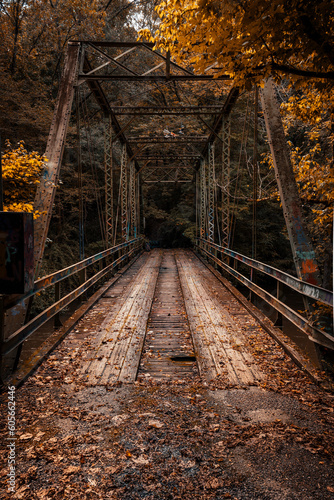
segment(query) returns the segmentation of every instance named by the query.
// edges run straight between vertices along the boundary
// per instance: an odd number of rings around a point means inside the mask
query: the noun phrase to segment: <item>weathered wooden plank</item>
[[[201,376],[202,376],[210,380],[217,376],[217,368],[210,352],[209,343],[206,339],[204,327],[194,301],[192,299],[191,290],[185,275],[184,269],[180,264],[178,257],[176,259],[178,269],[186,308],[191,329],[197,362]]]
[[[105,327],[103,336],[100,341],[99,345],[94,354],[94,360],[89,363],[85,370],[89,373],[88,382],[92,384],[102,384],[117,380],[119,379],[126,354],[132,341],[137,346],[137,336],[144,338],[146,323],[149,311],[149,306],[153,296],[156,278],[161,257],[158,252],[149,256],[145,264],[128,288],[128,292],[124,296],[125,301],[118,313],[109,322]],[[147,311],[145,321],[145,307]],[[136,354],[140,357],[140,351]],[[139,320],[140,315],[143,317]]]
[[[148,257],[147,254],[143,254],[128,272],[120,279],[118,283],[105,293],[104,298],[99,304],[101,308],[101,314],[105,314],[105,318],[100,326],[99,331],[94,333],[94,336],[91,336],[91,345],[87,348],[86,353],[82,354],[83,364],[82,373],[87,373],[92,362],[96,357],[96,351],[102,346],[106,336],[110,330],[110,326],[117,315],[132,292],[132,284],[134,277],[140,278],[145,271],[145,265],[148,265],[147,261]]]
[[[262,378],[256,364],[245,348],[245,341],[240,331],[236,330],[228,311],[219,304],[215,295],[210,293],[209,283],[213,276],[207,275],[207,271],[195,257],[190,257],[188,252],[181,251],[177,259],[182,285],[184,289],[185,301],[190,323],[193,327],[194,343],[198,343],[198,348],[209,365],[216,370],[215,376],[223,374],[226,369],[230,383],[240,385],[247,385],[255,383]],[[207,377],[212,378],[211,372]]]
[[[136,377],[140,361],[140,358],[144,342],[148,318],[150,310],[159,269],[159,265],[161,261],[161,254],[160,254],[159,262],[152,271],[150,276],[142,286],[141,296],[136,305],[136,312],[131,319],[129,326],[132,330],[132,334],[124,346],[125,353],[123,357],[121,369],[119,376],[119,380],[129,382],[134,381]]]

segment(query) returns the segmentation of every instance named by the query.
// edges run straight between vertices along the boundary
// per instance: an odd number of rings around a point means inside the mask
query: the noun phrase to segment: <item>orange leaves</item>
[[[196,71],[202,71],[219,60],[219,69],[214,70],[218,74],[227,74],[233,76],[236,84],[242,87],[250,86],[255,83],[259,84],[271,74],[279,79],[283,75],[289,75],[296,85],[308,86],[311,78],[319,78],[321,74],[328,75],[333,62],[330,55],[319,45],[315,44],[310,31],[321,33],[321,43],[332,45],[333,41],[334,16],[330,16],[331,9],[330,0],[325,0],[319,5],[315,2],[313,6],[304,11],[297,0],[274,0],[270,1],[256,0],[247,0],[243,2],[220,2],[216,0],[162,0],[156,9],[161,21],[156,33],[140,33],[142,37],[148,35],[151,41],[153,37],[158,48],[169,49],[178,62],[191,62]],[[311,85],[316,82],[320,80],[312,80]],[[301,23],[301,17],[307,20]],[[324,86],[324,80],[319,84]],[[328,76],[330,83],[332,77]]]
[[[18,147],[14,150],[7,140],[6,149],[2,159],[4,194],[4,200],[5,210],[10,211],[20,211],[33,212],[33,207],[32,202],[34,197],[36,184],[40,183],[39,178],[46,158],[36,152],[29,153],[25,148],[23,141],[19,142]]]

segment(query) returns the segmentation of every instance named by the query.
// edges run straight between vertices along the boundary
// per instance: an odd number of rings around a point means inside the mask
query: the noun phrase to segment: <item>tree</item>
[[[186,60],[194,66],[195,70],[203,72],[211,66],[216,75],[229,75],[237,86],[249,88],[270,76],[274,76],[278,79],[288,76],[291,82],[300,85],[309,84],[311,78],[314,85],[320,88],[333,86],[334,80],[334,14],[332,0],[321,0],[317,2],[313,0],[227,0],[223,2],[219,0],[162,0],[157,10],[162,22],[153,35],[146,30],[141,30],[141,36],[148,36],[156,42],[157,47],[168,49],[180,61]]]

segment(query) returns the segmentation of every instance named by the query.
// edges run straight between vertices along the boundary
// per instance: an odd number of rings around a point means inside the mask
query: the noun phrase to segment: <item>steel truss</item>
[[[209,137],[204,135],[200,136],[196,136],[178,135],[177,136],[163,137],[156,136],[128,137],[128,143],[145,144],[158,144],[162,143],[165,144],[179,144],[202,143],[206,143]]]
[[[208,238],[210,242],[214,242],[214,231],[215,227],[214,220],[215,216],[214,212],[215,206],[215,174],[214,151],[214,142],[209,147],[209,158],[208,181]]]
[[[124,144],[122,149],[121,166],[121,174],[120,178],[121,186],[121,226],[122,240],[123,242],[128,241],[129,237],[128,224],[128,185],[127,160],[127,156],[126,147]]]
[[[88,41],[81,42],[85,48],[92,50],[105,61],[95,68],[87,72],[84,67],[78,77],[79,84],[86,81],[103,80],[109,80],[111,77],[110,73],[97,74],[100,70],[105,69],[111,66],[113,70],[117,69],[122,70],[125,74],[113,71],[112,79],[117,80],[140,81],[179,81],[190,80],[209,81],[214,79],[219,80],[230,80],[230,77],[226,75],[221,75],[215,78],[213,73],[205,72],[201,75],[197,75],[171,61],[169,53],[164,56],[158,52],[153,50],[154,44],[147,42],[118,42],[93,41]],[[141,73],[120,62],[123,57],[136,50],[143,50],[149,52],[158,58],[161,62]],[[105,48],[125,48],[129,49],[115,57],[105,52]],[[155,75],[151,75],[154,71]]]
[[[137,203],[136,196],[136,174],[135,167],[133,161],[130,164],[130,180],[129,184],[130,210],[130,216],[131,221],[130,226],[130,236],[136,238],[137,234],[137,217],[136,213],[137,209],[136,204]]]
[[[192,182],[194,169],[190,167],[182,167],[178,166],[173,168],[172,167],[156,166],[151,167],[146,167],[144,173],[142,177],[142,182],[146,183],[157,182],[182,182]]]
[[[221,195],[222,223],[221,230],[222,232],[221,239],[223,247],[229,247],[229,242],[230,220],[229,207],[230,201],[229,197],[230,183],[230,142],[231,124],[229,115],[225,115],[223,121],[221,133],[222,145],[222,160],[221,183]]]
[[[114,236],[113,204],[113,174],[112,151],[112,134],[113,130],[112,128],[111,117],[107,116],[105,120],[105,189],[105,222],[106,226],[105,230],[106,238],[106,248],[113,246]]]
[[[140,106],[136,107],[132,106],[113,106],[112,108],[113,112],[117,115],[141,115],[139,116],[156,115],[160,116],[163,115],[211,115],[221,114],[222,110],[222,106],[181,106],[177,107],[169,106]]]
[[[200,167],[200,238],[206,238],[206,220],[207,206],[206,173],[206,162],[203,160]]]
[[[272,157],[281,200],[287,229],[292,250],[295,265],[298,277],[306,281],[316,285],[320,285],[320,278],[314,250],[313,251],[311,240],[308,234],[302,212],[302,206],[291,162],[288,146],[283,127],[280,111],[280,107],[277,101],[275,87],[273,81],[269,79],[266,83],[260,94]]]
[[[75,87],[86,83],[89,90],[87,99],[93,96],[103,114],[111,123],[113,137],[111,141],[111,130],[106,133],[105,167],[109,170],[106,190],[109,194],[106,203],[106,217],[108,232],[108,240],[115,231],[112,209],[112,152],[108,142],[118,141],[122,146],[120,185],[121,204],[120,208],[122,241],[128,241],[129,235],[128,199],[131,198],[131,225],[139,215],[139,210],[133,209],[133,199],[138,200],[140,187],[133,187],[133,174],[131,174],[131,192],[128,194],[128,159],[134,158],[132,143],[136,141],[131,136],[131,145],[125,134],[136,119],[152,112],[167,115],[195,114],[208,131],[208,137],[199,141],[201,152],[191,156],[186,149],[182,155],[200,171],[199,208],[200,237],[214,239],[214,157],[212,148],[209,160],[209,231],[207,235],[208,200],[205,159],[210,143],[223,141],[224,159],[223,164],[224,186],[228,189],[229,147],[225,141],[227,125],[223,123],[228,116],[239,95],[239,90],[233,86],[220,110],[206,107],[197,110],[186,107],[180,109],[157,109],[139,110],[124,123],[119,121],[101,86],[101,81],[132,81],[169,83],[175,81],[203,82],[229,80],[226,76],[215,78],[214,68],[202,75],[195,75],[190,71],[172,62],[168,54],[163,55],[153,49],[153,44],[137,42],[113,42],[71,41],[68,45],[63,72],[45,154],[47,159],[40,183],[37,188],[34,209],[39,215],[35,221],[34,237],[35,243],[35,276],[39,274],[51,217],[70,117]],[[294,178],[274,88],[269,80],[262,92],[261,97],[268,135],[283,206],[285,218],[298,276],[312,283],[319,283],[318,269],[311,243],[302,216],[302,210]],[[0,336],[7,338],[24,324],[29,302],[26,300],[14,307],[8,308]],[[159,63],[139,73],[128,65],[122,63],[124,57],[139,50],[150,52],[153,58],[159,59]],[[228,242],[228,214],[225,202],[222,222],[223,242]],[[152,160],[138,156],[134,161],[134,168],[138,172]],[[170,170],[176,173],[172,179],[165,173],[166,177],[158,182],[171,182],[180,181],[180,168]],[[183,136],[169,133],[171,137],[164,137],[166,142],[183,141]],[[213,123],[206,122],[202,116],[209,112],[214,118]],[[114,108],[120,114],[129,114],[129,109]],[[114,48],[118,51],[114,57],[104,51]],[[95,67],[91,61],[89,51],[94,53]],[[185,137],[184,144],[198,141]],[[162,158],[167,161],[172,160],[169,152]],[[156,135],[151,144],[160,142]],[[157,157],[156,152],[151,150],[151,157]],[[190,178],[181,178],[185,182],[190,182]],[[220,132],[223,126],[222,137]]]

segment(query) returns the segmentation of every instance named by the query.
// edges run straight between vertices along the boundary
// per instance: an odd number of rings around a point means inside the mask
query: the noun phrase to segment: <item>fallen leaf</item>
[[[144,456],[140,456],[136,458],[133,458],[132,461],[136,464],[140,465],[144,465],[149,463],[149,459],[148,461]]]
[[[76,473],[80,471],[80,467],[76,466],[71,466],[67,468],[62,472],[66,475],[68,475]]]
[[[149,420],[148,425],[151,427],[158,428],[158,429],[163,427],[164,425],[165,424],[157,420]]]
[[[26,440],[30,440],[33,436],[33,434],[29,433],[25,433],[27,434],[22,434],[19,438],[19,439],[24,441]]]

